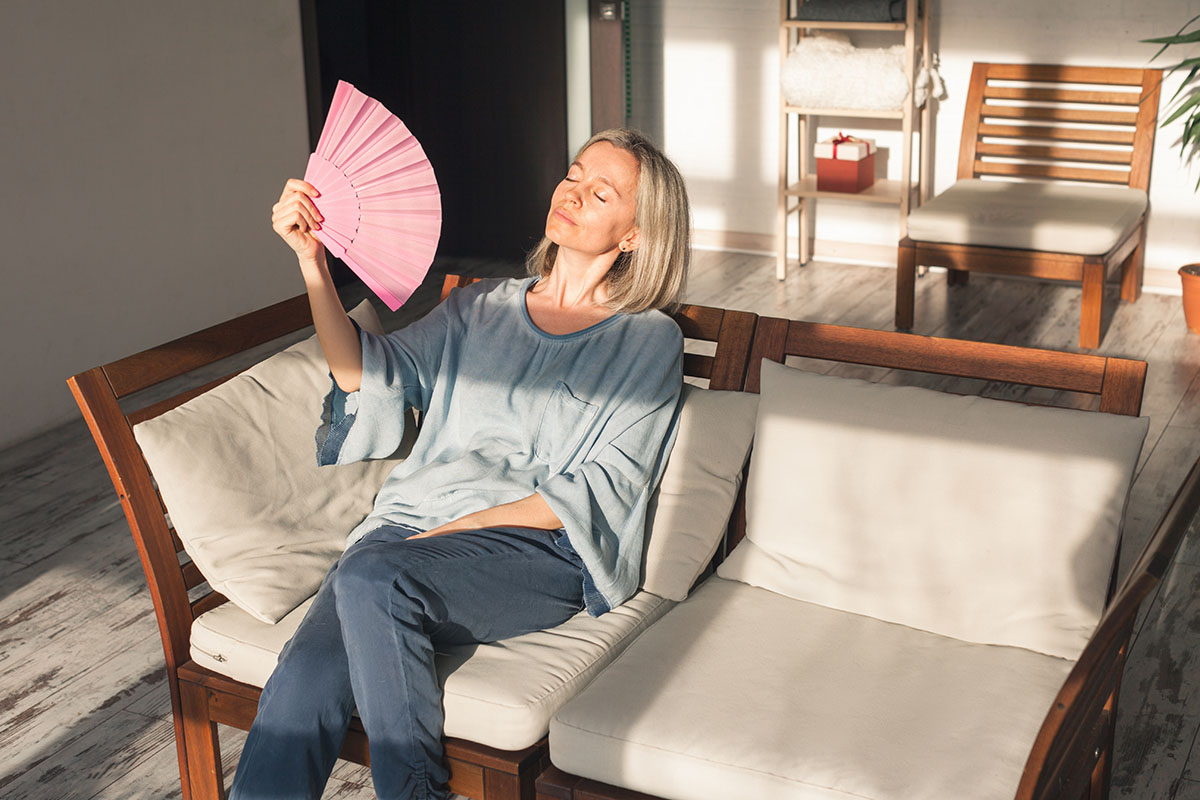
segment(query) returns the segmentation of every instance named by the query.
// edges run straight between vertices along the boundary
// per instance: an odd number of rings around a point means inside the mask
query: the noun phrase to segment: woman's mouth
[[[555,215],[564,220],[569,224],[576,225],[575,221],[566,213],[561,209],[556,209],[554,212]]]

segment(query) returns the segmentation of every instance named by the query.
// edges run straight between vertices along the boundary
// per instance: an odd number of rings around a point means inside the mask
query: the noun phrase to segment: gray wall
[[[0,15],[0,228],[4,235],[3,287],[0,320],[0,448],[78,416],[64,380],[71,374],[303,291],[293,258],[271,230],[268,216],[286,177],[304,172],[308,148],[298,2],[294,0],[105,0],[4,0]]]

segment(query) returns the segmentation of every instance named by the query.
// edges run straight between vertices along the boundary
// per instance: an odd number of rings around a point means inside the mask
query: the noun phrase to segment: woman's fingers
[[[322,216],[311,198],[320,196],[320,192],[312,185],[302,180],[293,178],[288,180],[277,204],[279,206],[290,202],[298,202],[307,212],[307,217],[317,222],[324,221]]]
[[[307,217],[318,223],[322,222],[324,218],[308,195],[298,194],[294,196],[299,202]]]
[[[311,184],[300,179],[293,178],[288,180],[285,186],[285,193],[289,190],[303,193],[314,198],[320,196],[320,192]]]
[[[278,218],[286,217],[303,220],[307,229],[319,230],[324,218],[309,198],[301,194],[293,192],[285,196],[272,208],[273,222]]]
[[[310,257],[321,248],[320,242],[313,236],[313,232],[320,230],[323,218],[312,199],[320,195],[319,191],[308,182],[298,179],[288,179],[279,200],[272,208],[272,226],[276,233],[288,243],[302,258]]]

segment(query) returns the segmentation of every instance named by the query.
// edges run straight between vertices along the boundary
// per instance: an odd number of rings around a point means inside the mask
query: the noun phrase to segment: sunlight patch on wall
[[[736,148],[733,133],[735,120],[734,53],[731,45],[719,42],[675,41],[668,40],[664,44],[664,121],[665,149],[686,176],[708,180],[730,180],[734,178],[734,159]]]

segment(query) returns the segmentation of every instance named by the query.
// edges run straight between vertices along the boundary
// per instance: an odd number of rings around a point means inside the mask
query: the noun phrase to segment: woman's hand
[[[497,527],[519,527],[548,530],[556,530],[563,527],[563,523],[540,494],[535,493],[519,500],[475,512],[425,532],[407,538],[412,539],[428,538],[453,533]]]
[[[314,186],[302,180],[290,178],[272,212],[272,227],[297,254],[309,298],[315,328],[332,375],[344,392],[353,392],[360,388],[362,376],[362,350],[358,332],[346,314],[327,267],[324,248],[313,232],[320,229],[323,218],[312,200],[320,194]]]
[[[323,218],[313,202],[313,198],[318,197],[320,193],[314,186],[300,179],[289,179],[278,201],[272,208],[272,226],[275,231],[296,253],[303,266],[304,262],[317,262],[323,254],[323,245],[312,233],[320,229]]]

